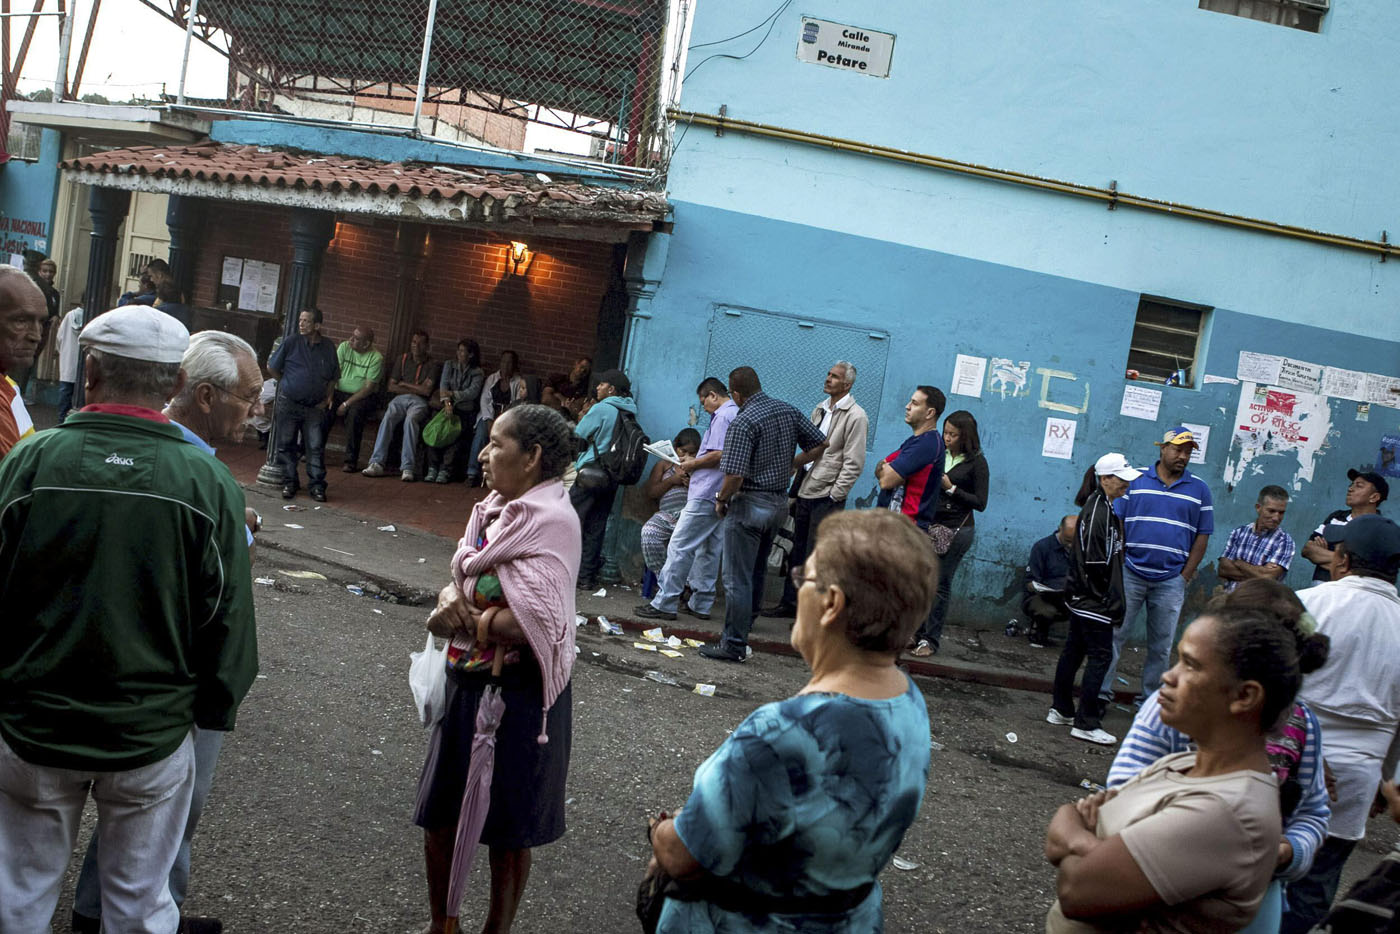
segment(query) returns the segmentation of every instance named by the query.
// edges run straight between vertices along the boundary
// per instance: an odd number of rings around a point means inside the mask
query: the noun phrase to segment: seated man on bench
[[[441,366],[429,357],[429,332],[421,329],[412,334],[410,352],[401,355],[387,384],[387,391],[392,398],[380,423],[374,448],[368,465],[361,473],[368,477],[382,477],[388,475],[385,467],[391,447],[401,425],[403,429],[400,463],[401,479],[405,482],[416,481],[417,447],[421,430],[430,415],[429,401],[439,383]]]

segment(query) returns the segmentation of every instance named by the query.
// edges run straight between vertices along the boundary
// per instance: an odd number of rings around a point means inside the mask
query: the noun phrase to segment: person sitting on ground
[[[1254,921],[1244,930],[1245,934],[1277,934],[1282,918],[1284,884],[1304,877],[1326,835],[1330,813],[1321,752],[1321,729],[1314,714],[1302,702],[1295,702],[1269,735],[1266,746],[1272,768],[1280,786],[1280,810],[1284,824],[1274,877]],[[1106,783],[1111,789],[1122,785],[1163,756],[1192,750],[1192,738],[1162,721],[1158,692],[1153,692],[1142,705],[1111,766]],[[1317,626],[1295,593],[1276,581],[1255,578],[1212,600],[1209,609],[1256,608],[1269,612],[1289,636],[1303,637]],[[1325,635],[1307,641],[1308,650],[1299,656],[1299,671],[1304,676],[1321,667],[1327,659],[1330,642]]]
[[[1113,629],[1122,625],[1124,615],[1123,568],[1124,531],[1122,521],[1114,511],[1112,503],[1123,496],[1140,472],[1129,466],[1123,454],[1109,453],[1098,459],[1093,468],[1098,483],[1087,498],[1078,519],[1071,568],[1066,587],[1069,628],[1055,673],[1053,702],[1045,720],[1053,725],[1071,725],[1071,737],[1101,745],[1113,745],[1117,738],[1101,728],[1105,704],[1100,691],[1112,660]],[[1086,659],[1077,709],[1073,697],[1073,677]]]
[[[1224,582],[1223,587],[1226,592],[1233,591],[1240,582],[1253,579],[1282,580],[1286,575],[1293,559],[1295,550],[1293,539],[1281,527],[1289,499],[1287,491],[1276,485],[1267,485],[1260,490],[1255,507],[1257,515],[1255,522],[1239,526],[1231,532],[1224,552],[1218,562],[1218,573]]]
[[[1022,609],[1029,625],[1028,637],[1030,646],[1042,649],[1048,645],[1051,627],[1069,619],[1069,613],[1065,602],[1068,579],[1073,561],[1073,545],[1078,525],[1078,515],[1070,514],[1063,516],[1055,532],[1039,540],[1033,545],[1026,570]]]
[[[1177,663],[1164,674],[1158,698],[1162,722],[1195,740],[1196,751],[1164,756],[1124,785],[1061,806],[1050,823],[1045,848],[1048,861],[1057,868],[1057,898],[1047,916],[1046,933],[1129,931],[1138,932],[1237,931],[1256,915],[1274,873],[1282,837],[1278,787],[1267,751],[1268,736],[1292,706],[1302,679],[1299,662],[1320,652],[1321,639],[1281,626],[1276,615],[1256,608],[1211,608],[1188,626],[1179,644]]]
[[[412,334],[410,351],[402,355],[387,385],[387,391],[392,398],[381,420],[370,462],[362,472],[365,477],[384,477],[387,472],[385,467],[400,426],[404,430],[400,458],[401,479],[405,482],[416,481],[417,447],[420,433],[429,416],[428,400],[436,390],[440,380],[441,366],[429,356],[430,337],[427,331],[420,329]]]
[[[927,704],[920,690],[896,664],[900,652],[927,614],[936,590],[937,562],[926,536],[903,517],[883,510],[833,512],[820,524],[809,559],[792,572],[799,585],[797,616],[789,639],[813,673],[797,696],[762,706],[747,717],[696,772],[690,799],[678,814],[655,821],[650,831],[656,865],[691,890],[663,901],[658,932],[872,932],[883,928],[882,890],[877,880],[918,815],[927,782],[930,754]]]
[[[682,467],[694,459],[700,449],[701,435],[695,428],[684,428],[673,439],[673,447],[680,459],[680,465],[657,459],[645,484],[646,496],[659,501],[657,511],[646,521],[641,530],[642,551],[645,565],[653,574],[660,574],[664,566],[669,542],[688,499],[689,474]]]
[[[444,364],[439,384],[437,397],[429,404],[435,409],[445,409],[449,414],[457,416],[462,426],[462,433],[453,443],[440,447],[429,447],[427,453],[427,471],[424,481],[445,484],[453,480],[459,458],[470,451],[472,430],[479,406],[485,375],[480,365],[480,348],[475,340],[465,338],[458,341],[454,358]]]
[[[425,853],[433,934],[443,931],[451,907],[447,904],[455,836],[472,756],[477,708],[489,684],[499,683],[505,710],[496,733],[489,808],[479,840],[490,849],[490,907],[482,930],[499,934],[509,932],[529,875],[532,848],[555,841],[565,833],[565,788],[572,734],[571,675],[575,657],[575,580],[580,544],[579,524],[560,479],[573,453],[572,435],[563,417],[544,406],[525,404],[493,420],[489,442],[481,455],[489,496],[475,505],[452,564],[453,580],[443,588],[427,628],[450,639],[445,709],[420,781],[414,822],[425,830]],[[500,678],[491,675],[496,652],[506,652]]]

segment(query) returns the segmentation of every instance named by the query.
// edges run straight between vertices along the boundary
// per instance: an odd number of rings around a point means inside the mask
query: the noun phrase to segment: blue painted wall
[[[0,252],[0,262],[8,261],[9,254],[20,253],[25,249],[34,249],[47,254],[53,249],[51,241],[54,212],[58,183],[58,164],[61,147],[61,136],[57,131],[43,130],[40,157],[37,161],[11,160],[0,166]]]

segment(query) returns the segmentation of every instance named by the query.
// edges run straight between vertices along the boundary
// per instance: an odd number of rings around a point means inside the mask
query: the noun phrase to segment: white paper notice
[[[1322,366],[1289,358],[1282,358],[1279,375],[1275,385],[1281,388],[1302,392],[1318,394],[1323,370]]]
[[[259,291],[262,280],[263,262],[252,260],[246,260],[243,265],[243,271],[241,280],[239,284],[238,307],[245,310],[256,310]]]
[[[277,264],[262,263],[262,274],[257,295],[257,301],[253,308],[259,312],[272,313],[276,312],[276,303],[280,273],[280,268]]]
[[[1077,422],[1073,420],[1056,418],[1047,418],[1042,450],[1042,456],[1068,460],[1072,458],[1075,434]]]
[[[1329,366],[1324,369],[1321,385],[1321,395],[1361,402],[1366,402],[1366,386],[1367,374],[1361,371],[1356,371]]]
[[[1209,426],[1187,423],[1183,422],[1182,426],[1191,431],[1198,445],[1191,455],[1190,464],[1201,464],[1205,462],[1210,432]]]
[[[1382,405],[1394,408],[1400,408],[1400,379],[1371,373],[1367,373],[1366,378],[1366,401],[1374,405]]]
[[[243,259],[235,257],[226,257],[223,261],[221,276],[221,285],[228,286],[239,286],[243,273]]]
[[[1203,384],[1220,384],[1237,385],[1240,381],[1235,378],[1216,375],[1206,374],[1203,378]]]
[[[1241,351],[1238,357],[1237,377],[1243,381],[1265,384],[1276,384],[1283,361],[1281,356]]]
[[[951,393],[972,396],[980,398],[987,367],[987,358],[958,354],[956,359],[955,370],[951,388]]]
[[[1124,386],[1124,393],[1120,410],[1120,415],[1153,421],[1157,421],[1162,393],[1162,391],[1136,386]]]

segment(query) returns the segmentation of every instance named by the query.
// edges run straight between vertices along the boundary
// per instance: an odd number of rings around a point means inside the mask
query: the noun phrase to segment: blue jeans
[[[305,444],[308,485],[311,489],[326,489],[326,473],[324,459],[326,428],[323,409],[315,406],[305,406],[285,397],[277,399],[275,415],[279,465],[282,471],[284,484],[299,485],[299,451],[297,445],[298,431]]]
[[[692,592],[689,602],[690,609],[698,613],[709,613],[713,607],[723,539],[723,520],[716,514],[713,499],[692,499],[687,502],[680,515],[667,548],[665,564],[660,574],[658,592],[650,604],[657,610],[674,613],[678,608],[680,594],[688,581]]]
[[[62,424],[72,407],[75,388],[75,382],[60,381],[59,388],[58,424]]]
[[[723,569],[726,598],[726,611],[722,642],[723,647],[731,651],[744,652],[755,614],[754,603],[755,568],[764,539],[771,541],[774,532],[782,526],[787,514],[788,504],[786,492],[741,492],[733,497],[724,520]]]
[[[482,468],[479,458],[480,452],[487,444],[493,419],[480,420],[475,425],[470,445],[467,468],[467,476],[470,482],[478,480],[482,477]]]
[[[1125,601],[1123,625],[1119,627],[1114,637],[1113,660],[1104,680],[1104,691],[1110,698],[1115,681],[1117,667],[1129,629],[1141,607],[1146,606],[1146,656],[1144,663],[1140,700],[1160,688],[1162,674],[1166,671],[1188,583],[1178,574],[1162,581],[1150,581],[1124,567],[1123,576]]]
[[[217,760],[225,735],[222,731],[201,730],[196,728],[193,732],[194,744],[195,775],[189,810],[179,848],[169,876],[170,893],[177,908],[183,905],[187,894],[190,869],[191,842],[212,786]],[[94,832],[86,852],[77,881],[74,896],[74,911],[88,918],[97,918],[101,916],[100,886],[98,868],[98,834]]]
[[[397,434],[399,426],[403,425],[403,439],[401,449],[399,470],[416,472],[417,445],[420,433],[430,414],[429,406],[422,397],[409,393],[403,393],[394,397],[381,420],[370,462],[383,466],[388,459],[390,449]]]
[[[951,584],[960,564],[972,545],[976,528],[968,522],[955,533],[946,553],[939,558],[939,573],[935,600],[926,619],[917,633],[917,639],[928,641],[936,652],[939,648],[951,595]]]

